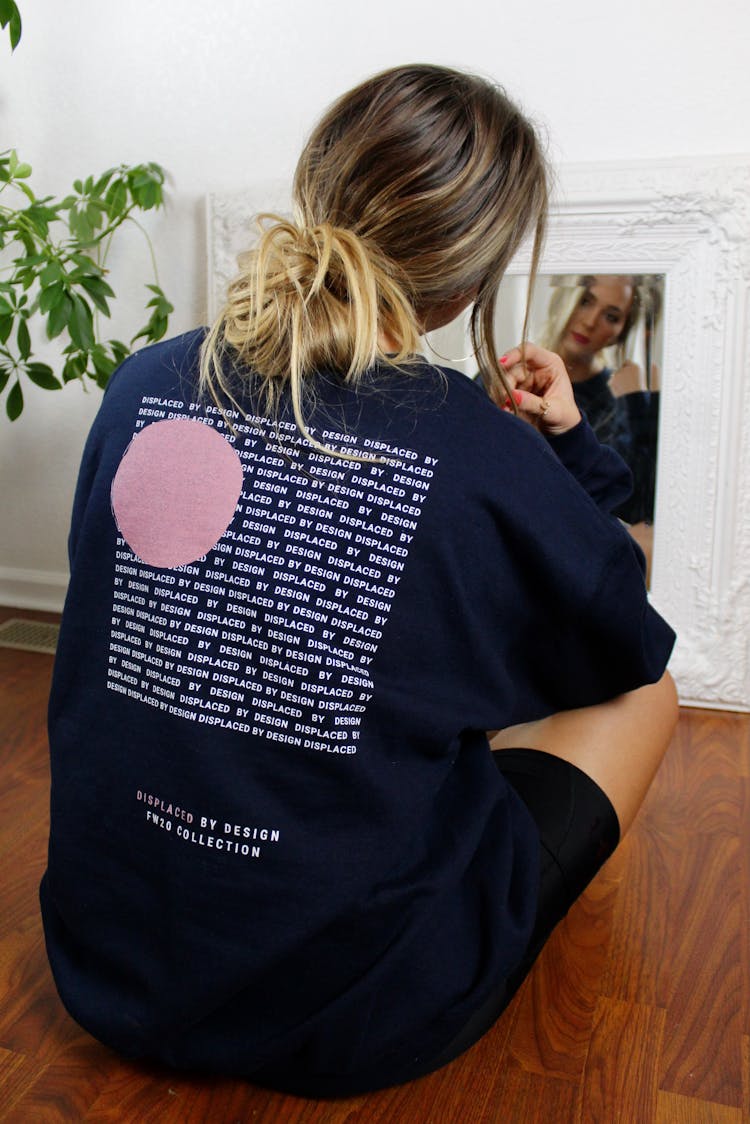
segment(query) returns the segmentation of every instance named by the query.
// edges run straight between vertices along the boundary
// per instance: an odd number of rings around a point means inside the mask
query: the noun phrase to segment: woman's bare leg
[[[548,718],[507,728],[492,735],[491,749],[526,748],[542,750],[571,762],[593,779],[609,797],[617,814],[622,836],[628,830],[647,792],[673,734],[678,714],[676,691],[670,675],[666,673],[660,681],[592,707],[556,713]]]

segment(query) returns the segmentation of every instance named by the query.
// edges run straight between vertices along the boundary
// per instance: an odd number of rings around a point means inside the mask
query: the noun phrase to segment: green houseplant
[[[165,172],[156,162],[119,167],[74,182],[72,192],[61,198],[36,196],[30,184],[32,169],[11,149],[0,154],[0,383],[7,416],[14,421],[24,408],[23,385],[26,380],[46,390],[58,390],[74,379],[104,388],[113,370],[128,355],[135,341],[155,342],[165,334],[173,307],[160,287],[151,242],[135,216],[163,205]],[[154,279],[148,284],[147,321],[128,344],[101,335],[101,317],[110,317],[110,302],[116,297],[107,277],[107,259],[115,232],[126,223],[138,225],[150,249]],[[61,340],[61,369],[59,378],[50,365],[36,360],[33,350],[33,324],[42,325],[47,338]],[[8,28],[13,50],[21,37],[21,18],[14,0],[0,0],[0,26]]]

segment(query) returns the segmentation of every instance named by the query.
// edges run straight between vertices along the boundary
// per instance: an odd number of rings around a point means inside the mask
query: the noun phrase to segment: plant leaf
[[[98,177],[93,189],[93,194],[100,197],[102,193],[108,185],[114,173],[114,169],[110,169]]]
[[[68,330],[72,340],[82,351],[88,352],[94,344],[93,318],[91,309],[87,302],[77,294],[72,294],[70,298],[73,306],[68,323]]]
[[[98,309],[105,315],[110,317],[110,310],[106,298],[115,296],[114,292],[108,284],[100,278],[85,277],[81,279],[81,284],[91,298]]]
[[[58,260],[54,259],[48,263],[39,275],[40,284],[44,287],[54,284],[61,280],[65,273]]]
[[[37,204],[33,204],[28,207],[24,213],[25,220],[32,225],[34,229],[42,238],[46,238],[49,232],[49,222],[50,216],[48,208],[41,207]],[[54,211],[50,217],[55,218]]]
[[[46,314],[60,303],[66,295],[65,287],[59,283],[48,285],[42,289],[39,298],[39,308],[42,314]]]
[[[113,357],[117,365],[121,364],[130,353],[130,349],[123,342],[116,340],[110,340],[109,344]]]
[[[0,153],[0,187],[5,182],[18,189],[21,206],[0,209],[0,249],[5,248],[7,267],[0,285],[0,390],[5,394],[7,416],[14,421],[24,409],[23,377],[44,390],[59,389],[72,379],[93,380],[105,388],[113,371],[130,353],[130,347],[118,339],[98,342],[95,330],[95,313],[109,316],[115,294],[109,282],[108,271],[95,260],[95,246],[102,240],[103,228],[111,232],[136,209],[145,211],[162,204],[165,173],[158,163],[123,165],[74,181],[74,193],[58,199],[50,195],[37,199],[28,181],[33,168],[21,160],[16,149]],[[134,339],[154,342],[165,335],[173,308],[158,284],[150,284],[146,311],[149,320]],[[51,340],[66,333],[61,374],[45,363],[34,361],[31,325],[39,315]],[[19,12],[14,0],[0,0],[0,22],[4,28]],[[53,235],[55,222],[63,237]]]
[[[104,390],[116,365],[116,360],[106,354],[105,348],[101,345],[96,345],[92,350],[91,357],[96,374],[96,381],[98,386]]]
[[[103,205],[93,201],[89,201],[85,208],[86,218],[92,230],[98,229],[103,223],[103,213],[104,209]]]
[[[149,183],[140,187],[134,188],[133,193],[135,199],[141,209],[148,210],[157,207],[162,203],[162,194],[160,186],[155,183]]]
[[[150,342],[155,342],[162,338],[166,332],[168,325],[168,317],[174,311],[174,307],[168,300],[159,286],[155,284],[148,284],[147,288],[156,294],[152,300],[148,302],[146,307],[155,309],[148,322],[131,341],[133,343],[137,340],[143,338]]]
[[[69,258],[75,263],[78,268],[76,272],[77,275],[97,276],[101,276],[104,271],[100,265],[91,257],[83,253],[77,252],[72,252]]]
[[[28,253],[22,257],[16,258],[14,264],[15,264],[22,268],[34,267],[43,263],[46,261],[46,255],[42,253],[37,253],[33,252],[33,243],[32,245],[32,252]]]
[[[23,410],[24,402],[20,384],[17,380],[9,393],[6,400],[6,413],[11,421],[15,421],[20,415]]]
[[[31,353],[31,348],[30,335],[26,318],[22,318],[18,326],[17,335],[17,345],[22,359],[27,360]]]
[[[40,363],[31,363],[26,367],[26,372],[31,381],[43,389],[48,390],[58,390],[62,389],[62,384],[55,376],[52,369],[48,365]]]
[[[3,0],[1,22],[3,27],[9,24],[9,34],[12,52],[14,51],[20,41],[22,30],[22,24],[20,12],[14,0]]]
[[[90,243],[94,236],[94,231],[88,218],[86,206],[79,203],[79,205],[70,209],[68,221],[71,232],[76,239],[82,243]]]
[[[77,353],[70,354],[65,363],[62,374],[63,382],[66,383],[82,378],[87,366],[87,358],[86,354]]]
[[[118,217],[126,211],[128,206],[128,194],[126,185],[120,178],[111,184],[105,197],[105,202],[108,208],[109,215],[111,219]]]
[[[21,190],[31,203],[35,203],[36,199],[32,191],[28,185],[20,182],[16,183],[17,188]]]
[[[65,293],[59,303],[52,307],[49,314],[47,322],[47,335],[50,340],[57,337],[63,330],[67,328],[73,312],[73,303],[70,297]]]

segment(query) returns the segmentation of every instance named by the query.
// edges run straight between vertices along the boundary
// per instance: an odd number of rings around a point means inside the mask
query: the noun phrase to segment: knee
[[[665,720],[671,724],[672,730],[676,726],[679,715],[679,703],[677,691],[673,678],[669,672],[667,670],[657,685],[660,690],[660,701],[663,711]]]
[[[657,741],[661,741],[664,751],[673,735],[679,716],[679,705],[676,687],[670,673],[666,671],[661,679],[642,690],[646,693],[648,721],[656,736]]]

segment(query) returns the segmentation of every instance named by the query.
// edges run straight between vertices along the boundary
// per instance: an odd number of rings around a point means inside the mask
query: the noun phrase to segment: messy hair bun
[[[273,214],[258,215],[260,234],[258,245],[241,258],[242,271],[229,286],[227,305],[204,345],[204,353],[214,354],[229,347],[238,362],[261,376],[262,402],[265,413],[274,415],[283,389],[289,386],[296,423],[314,445],[303,419],[304,376],[321,368],[338,372],[345,381],[354,382],[379,357],[378,336],[384,329],[391,338],[401,341],[400,352],[389,360],[401,363],[416,351],[420,331],[407,293],[408,283],[394,264],[354,232],[325,222],[311,224],[302,217],[295,223]],[[220,363],[206,377],[209,388],[232,396]]]

